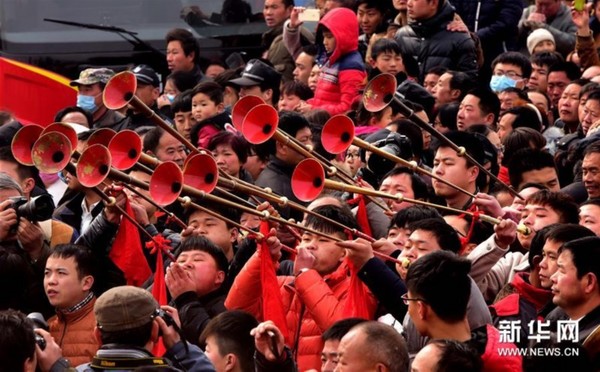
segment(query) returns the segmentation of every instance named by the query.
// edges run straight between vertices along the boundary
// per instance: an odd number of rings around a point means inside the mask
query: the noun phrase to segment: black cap
[[[230,80],[231,83],[241,86],[254,86],[256,85],[279,86],[281,79],[281,74],[272,67],[257,59],[251,59],[246,65],[241,77],[236,79]]]
[[[137,65],[132,71],[135,75],[138,84],[151,85],[155,87],[160,87],[160,80],[158,75],[150,66],[146,65]]]

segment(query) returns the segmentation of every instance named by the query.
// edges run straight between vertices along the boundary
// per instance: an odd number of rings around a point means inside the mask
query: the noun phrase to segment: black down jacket
[[[455,12],[453,6],[446,2],[438,13],[431,18],[421,21],[413,21],[399,30],[395,37],[401,48],[403,54],[411,55],[417,60],[420,70],[419,78],[421,83],[427,71],[433,67],[441,66],[452,70],[466,72],[476,78],[478,68],[475,44],[468,33],[447,31],[446,26],[453,20]]]

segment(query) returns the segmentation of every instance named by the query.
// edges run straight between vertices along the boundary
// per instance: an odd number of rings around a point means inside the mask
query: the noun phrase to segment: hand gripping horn
[[[43,134],[35,143],[32,148],[31,153],[33,164],[37,168],[42,172],[47,173],[56,173],[64,169],[69,162],[72,150],[71,142],[69,140],[63,133],[57,132],[48,132],[50,133]]]
[[[467,153],[464,147],[460,147],[451,141],[443,134],[417,116],[414,111],[404,104],[405,97],[396,91],[397,83],[396,78],[390,74],[379,74],[368,83],[363,95],[363,102],[365,109],[371,112],[376,112],[380,111],[386,107],[394,100],[399,108],[401,113],[416,124],[423,130],[427,131],[453,150],[460,156],[464,156],[468,161],[476,166],[489,177],[508,190],[510,194],[523,199],[512,187],[499,180],[496,176],[486,169]]]
[[[44,128],[40,126],[31,124],[31,125],[24,126],[17,131],[11,142],[11,150],[16,160],[20,163],[27,166],[33,166],[34,164],[32,157],[32,149],[36,141],[39,139]]]
[[[232,118],[232,123],[237,130],[241,132],[244,119],[251,109],[257,106],[265,103],[265,101],[259,97],[255,96],[245,96],[238,100],[233,107],[231,116]]]
[[[109,175],[111,164],[111,154],[107,148],[99,144],[95,144],[83,151],[79,157],[76,169],[76,175],[81,185],[89,188],[97,186],[103,182]]]
[[[108,149],[112,157],[112,166],[119,170],[127,170],[134,166],[140,158],[142,151],[142,142],[140,136],[132,130],[124,130],[115,134],[108,144]]]

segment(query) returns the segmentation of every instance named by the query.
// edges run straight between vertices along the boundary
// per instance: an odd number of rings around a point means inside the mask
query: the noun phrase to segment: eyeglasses
[[[358,152],[349,152],[346,154],[346,158],[357,158],[357,160],[360,156],[360,153]]]
[[[401,298],[406,306],[407,305],[409,304],[409,301],[420,301],[426,303],[427,303],[424,299],[420,298],[410,298],[408,297],[408,293],[406,293],[402,295]]]

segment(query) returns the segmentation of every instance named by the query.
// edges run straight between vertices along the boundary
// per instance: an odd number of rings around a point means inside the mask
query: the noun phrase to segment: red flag
[[[270,228],[268,222],[262,220],[260,227],[260,232],[265,238],[261,241],[260,246],[261,272],[261,278],[263,307],[263,320],[272,320],[282,333],[286,341],[288,341],[288,335],[287,324],[284,310],[273,262],[266,242],[266,238],[269,234]]]
[[[157,249],[156,252],[157,259],[156,260],[156,270],[154,276],[154,282],[152,290],[152,294],[157,301],[159,305],[168,305],[167,294],[165,279],[165,275],[163,267],[163,260],[162,249]],[[166,352],[166,347],[165,347],[161,337],[160,336],[158,343],[154,345],[153,351],[153,355],[158,356],[163,356]]]
[[[366,287],[357,275],[357,270],[351,262],[350,260],[346,259],[345,261],[349,268],[351,274],[349,291],[345,306],[343,310],[343,317],[346,318],[356,317],[366,319],[370,319],[371,315],[368,308],[368,296]]]
[[[363,195],[358,195],[356,198],[348,200],[347,203],[352,206],[357,205],[356,219],[358,224],[362,231],[364,233],[369,236],[373,236],[368,217],[366,206]]]
[[[138,228],[126,218],[122,218],[119,229],[116,236],[111,250],[109,256],[115,264],[124,274],[128,285],[140,286],[149,278],[152,273],[150,268],[143,253]],[[124,210],[127,214],[133,217],[135,217],[128,199],[126,201]]]

